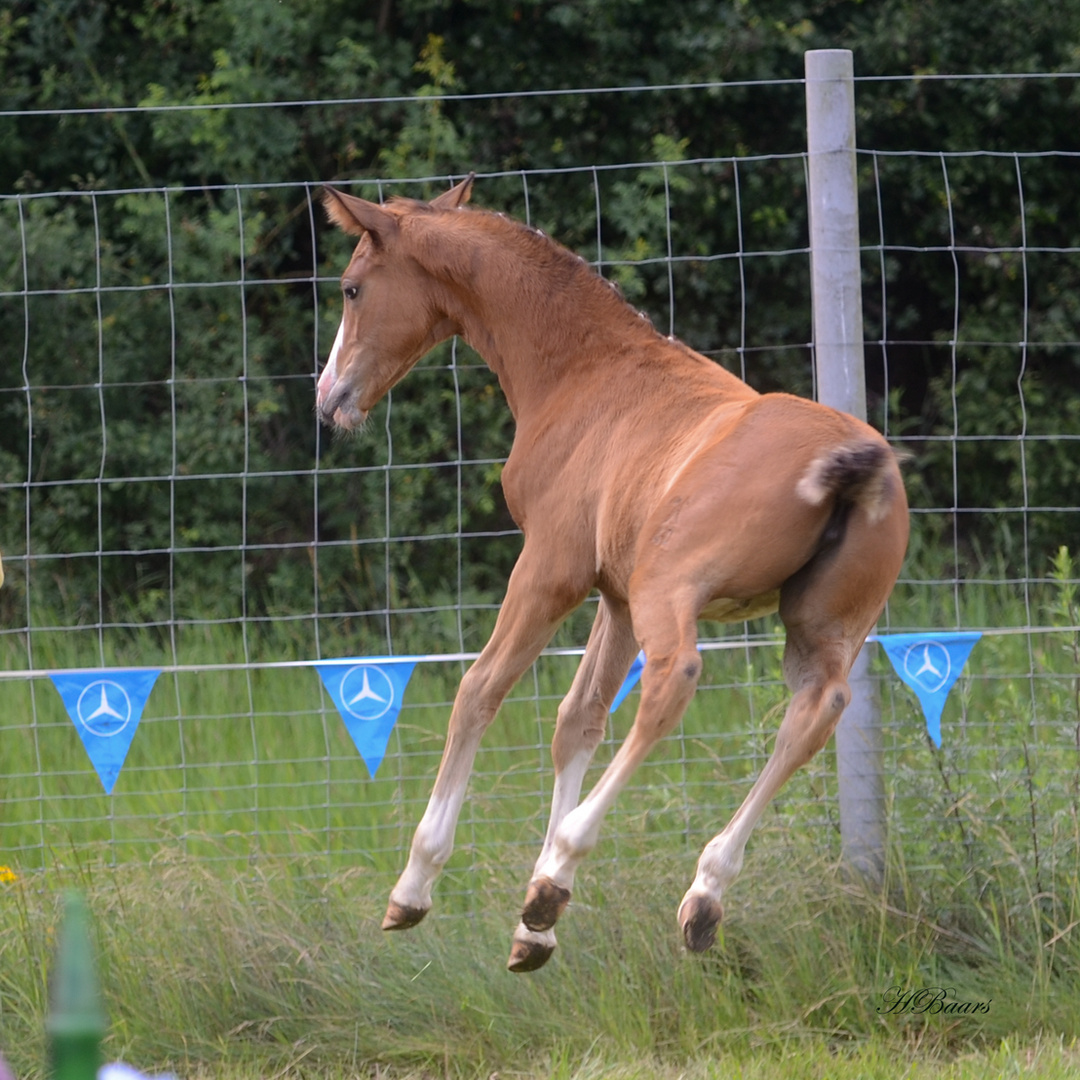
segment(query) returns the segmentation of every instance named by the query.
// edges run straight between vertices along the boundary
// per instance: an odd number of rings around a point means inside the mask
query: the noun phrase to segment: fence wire
[[[15,257],[0,276],[0,313],[7,327],[0,404],[25,434],[25,459],[4,458],[5,585],[0,649],[0,852],[23,872],[89,855],[119,866],[172,853],[236,866],[281,857],[316,875],[354,865],[383,876],[398,870],[436,769],[456,679],[491,627],[515,529],[496,508],[477,514],[477,500],[498,500],[497,476],[510,444],[506,426],[479,437],[473,418],[503,415],[495,379],[460,341],[422,362],[358,440],[333,440],[307,417],[308,463],[281,468],[263,447],[292,401],[309,402],[336,323],[337,279],[348,245],[321,228],[316,185],[284,182],[198,189],[158,188],[0,195],[0,229]],[[947,707],[941,750],[928,741],[916,701],[879,660],[890,827],[910,866],[1007,867],[1042,891],[1076,848],[1080,760],[1080,637],[1071,564],[1049,560],[1056,538],[1078,534],[1080,507],[1045,497],[1040,479],[1073,455],[1080,430],[1051,430],[1031,364],[1074,357],[1077,344],[1042,302],[1063,270],[1080,277],[1080,249],[1040,213],[1041,178],[1080,170],[1076,154],[859,151],[871,420],[917,460],[909,474],[916,543],[881,629],[988,629]],[[568,241],[655,320],[760,388],[813,393],[803,154],[711,157],[497,173],[477,178],[477,202],[489,184],[503,210],[544,227],[570,198],[577,209]],[[640,858],[653,845],[682,845],[690,856],[728,820],[766,759],[784,702],[777,620],[706,630],[705,675],[685,724],[640,771],[609,820],[598,859]],[[542,839],[551,787],[548,745],[558,702],[572,680],[576,657],[556,648],[519,683],[481,750],[445,892],[468,904],[496,867],[529,867]],[[124,665],[164,667],[114,793],[105,796],[44,670]],[[273,663],[342,657],[359,651],[450,655],[418,669],[379,774],[369,777],[313,670]],[[840,852],[831,748],[798,775],[776,801],[769,822],[804,832],[828,856]],[[313,258],[285,278],[260,271],[261,247],[276,236],[261,208],[271,196],[305,221]],[[938,417],[912,416],[893,369],[914,354],[939,357]],[[679,226],[681,205],[707,181],[729,246],[707,249]],[[921,318],[892,298],[917,294],[922,279],[949,293],[952,304]],[[387,177],[353,187],[368,198],[422,192],[429,181]],[[614,716],[592,774],[609,761],[633,711],[634,695]],[[760,296],[775,288],[791,299],[787,326],[773,326]],[[1013,311],[1012,331],[987,337],[986,303]],[[708,289],[727,323],[707,326],[691,298]],[[986,227],[986,205],[1013,205],[1007,236]],[[303,324],[289,337],[273,319],[284,295]],[[620,223],[636,211],[645,215],[641,245],[625,244]],[[153,239],[146,261],[124,231],[136,219]],[[590,603],[556,645],[583,645]],[[289,492],[289,519],[259,514],[283,487]],[[146,587],[117,598],[108,583],[146,573]],[[996,481],[977,479],[974,461],[997,461]],[[435,564],[445,589],[414,584]],[[437,447],[426,435],[433,416],[447,435]],[[62,419],[79,452],[56,445]],[[131,398],[148,401],[144,416],[125,409]]]

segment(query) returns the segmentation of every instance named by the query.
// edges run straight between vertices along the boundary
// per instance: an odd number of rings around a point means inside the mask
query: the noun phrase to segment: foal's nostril
[[[334,423],[334,414],[341,407],[343,400],[347,395],[347,388],[341,381],[327,380],[325,371],[317,387],[316,402],[316,411],[320,419],[325,423],[330,424]]]

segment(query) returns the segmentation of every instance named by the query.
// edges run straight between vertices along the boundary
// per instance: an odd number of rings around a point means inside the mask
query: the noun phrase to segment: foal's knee
[[[695,690],[703,670],[703,664],[701,656],[696,648],[680,657],[680,676]]]
[[[700,655],[695,646],[666,656],[647,658],[642,677],[642,696],[640,717],[646,715],[653,717],[663,733],[681,717],[683,711],[696,689],[703,667]]]
[[[696,687],[702,673],[703,665],[699,651],[694,647],[680,650],[672,656],[658,659],[653,671],[668,686],[677,693],[692,692]],[[647,662],[643,680],[649,676],[649,666]]]
[[[494,719],[503,697],[477,663],[462,676],[456,696],[454,712],[459,722],[471,729],[484,732]]]

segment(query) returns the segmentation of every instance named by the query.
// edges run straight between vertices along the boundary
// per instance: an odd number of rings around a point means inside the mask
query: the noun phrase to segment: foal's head
[[[402,236],[403,221],[416,204],[391,204],[386,207],[328,188],[323,202],[331,219],[346,233],[361,236],[341,280],[344,310],[332,351],[318,382],[316,408],[321,419],[350,431],[364,422],[371,408],[435,345],[459,331],[440,303],[432,280],[406,251],[407,245]],[[423,210],[454,210],[467,203],[474,178],[470,176],[432,201]]]

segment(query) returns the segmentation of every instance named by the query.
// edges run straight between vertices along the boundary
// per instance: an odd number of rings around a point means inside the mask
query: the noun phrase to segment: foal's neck
[[[646,316],[629,307],[613,285],[594,272],[586,262],[533,229],[494,214],[469,212],[459,243],[468,247],[455,262],[460,267],[468,267],[460,288],[453,290],[459,310],[453,313],[463,337],[497,375],[515,417],[520,421],[523,411],[538,407],[556,385],[563,394],[571,393],[575,379],[590,375],[601,363],[618,379],[617,359],[662,340]]]

